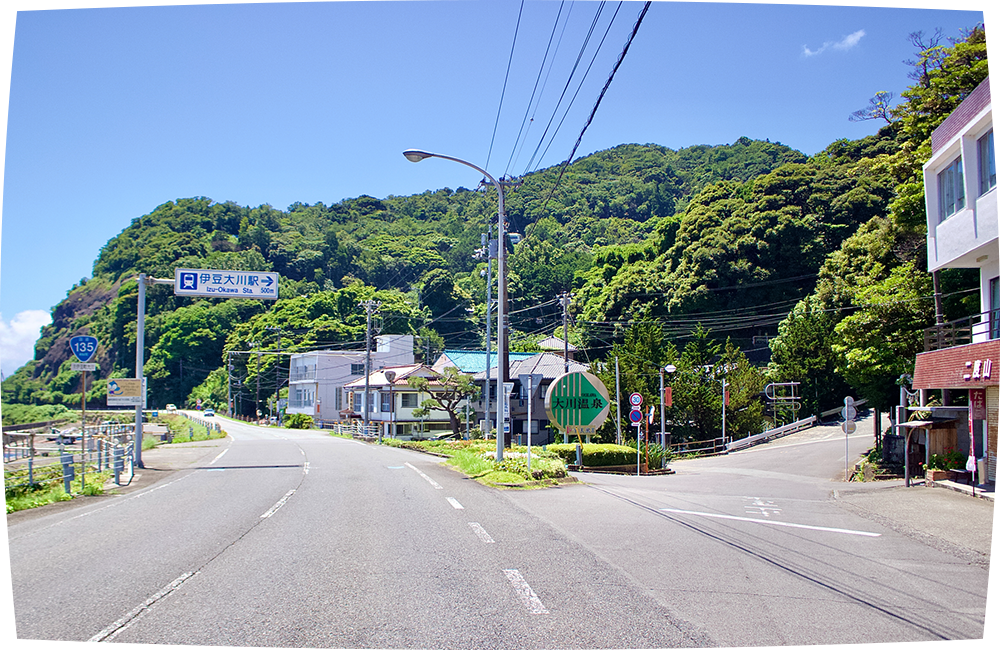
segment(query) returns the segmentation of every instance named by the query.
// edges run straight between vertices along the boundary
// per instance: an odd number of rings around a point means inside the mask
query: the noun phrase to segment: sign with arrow
[[[277,299],[279,274],[274,272],[222,270],[190,269],[176,268],[175,272],[174,295],[193,297],[239,298]]]

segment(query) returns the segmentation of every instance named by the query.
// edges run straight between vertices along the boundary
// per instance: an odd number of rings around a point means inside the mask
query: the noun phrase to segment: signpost
[[[539,386],[543,375],[541,374],[520,374],[518,378],[520,383],[525,389],[527,393],[528,404],[527,435],[527,468],[530,475],[531,470],[531,446],[532,424],[532,406],[535,392]]]
[[[82,449],[81,464],[81,490],[85,487],[86,457],[87,442],[86,437],[86,391],[88,372],[96,370],[96,363],[89,363],[98,350],[98,338],[87,335],[81,335],[70,338],[70,348],[80,363],[71,363],[71,370],[82,371],[81,396],[81,445]]]
[[[845,421],[842,425],[842,429],[845,433],[845,481],[850,481],[850,477],[849,464],[850,460],[849,453],[849,443],[848,436],[856,431],[856,422],[854,421],[857,416],[857,411],[854,405],[855,402],[853,397],[847,396],[844,400],[845,407],[840,412]],[[908,448],[906,452],[908,455]]]
[[[231,298],[277,299],[279,274],[274,272],[192,269],[175,268],[174,291],[175,295],[181,296]]]

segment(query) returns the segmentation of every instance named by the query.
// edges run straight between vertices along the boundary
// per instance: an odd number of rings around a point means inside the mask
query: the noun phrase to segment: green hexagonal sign
[[[560,375],[550,384],[545,397],[545,408],[550,422],[566,434],[587,435],[594,434],[607,418],[610,408],[610,400],[608,390],[600,379],[588,372],[574,372]]]

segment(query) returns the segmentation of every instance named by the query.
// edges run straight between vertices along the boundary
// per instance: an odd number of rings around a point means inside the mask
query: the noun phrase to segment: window
[[[990,279],[989,286],[989,303],[990,311],[989,315],[990,331],[990,339],[996,339],[1000,338],[1000,277]]]
[[[418,397],[417,393],[401,393],[401,408],[418,408]]]
[[[355,364],[351,363],[351,375],[364,376],[365,372],[365,364],[361,363],[362,364]]]
[[[965,207],[965,198],[963,174],[962,160],[961,156],[938,175],[940,200],[940,220],[941,222]]]
[[[392,399],[391,401],[392,394],[387,392],[381,392],[380,395],[380,411],[388,413],[388,412],[392,412]]]
[[[979,139],[977,144],[979,169],[979,195],[986,194],[985,193],[996,186],[995,158],[993,133],[992,128],[986,135]]]

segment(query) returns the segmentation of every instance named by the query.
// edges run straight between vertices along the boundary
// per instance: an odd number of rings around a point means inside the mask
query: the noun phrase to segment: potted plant
[[[929,481],[936,481],[954,478],[950,470],[963,469],[966,459],[964,454],[952,448],[946,448],[944,454],[932,454],[925,469],[925,478]]]

